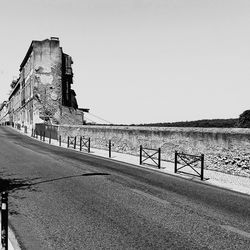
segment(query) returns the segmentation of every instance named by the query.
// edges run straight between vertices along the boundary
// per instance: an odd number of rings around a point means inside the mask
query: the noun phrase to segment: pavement
[[[219,187],[250,195],[250,178],[246,177],[238,176],[227,174],[221,172],[210,170],[204,169],[204,178],[203,183]],[[112,157],[111,159],[124,162],[146,168],[150,169],[171,175],[180,176],[183,178],[201,182],[200,177],[198,176],[190,176],[190,174],[196,174],[191,168],[187,166],[182,169],[183,173],[184,171],[188,174],[178,173],[174,173],[174,163],[172,162],[161,161],[161,168],[159,169],[155,166],[150,166],[145,164],[141,165],[139,163],[139,156],[135,156],[121,153],[112,152]],[[92,149],[90,154],[92,154],[104,157],[108,157],[108,151],[97,149]],[[198,172],[200,172],[200,168],[193,168]]]
[[[157,166],[149,165],[153,163],[150,159],[145,163],[150,163],[139,165],[139,156],[137,156],[121,153],[116,152],[112,152],[110,160],[123,162],[134,165],[140,167],[150,169],[154,171],[158,171],[169,175],[178,176],[182,178],[189,179],[193,181],[201,182],[207,185],[217,186],[218,187],[249,195],[250,195],[250,178],[228,174],[212,170],[204,169],[204,180],[202,181],[199,176],[193,176],[189,174],[197,174],[191,168],[187,166],[181,170],[184,172],[185,170],[186,174],[180,173],[174,173],[174,162],[161,161],[161,167],[159,170]],[[107,146],[107,150],[92,148],[91,149],[89,154],[93,155],[100,157],[109,158],[109,152]],[[20,249],[14,236],[14,235],[9,228],[9,250],[15,249],[16,250]],[[80,153],[79,146],[74,150],[73,145],[72,145],[67,149],[77,151],[81,154],[84,153],[88,154],[84,149]],[[59,148],[59,141],[51,139],[51,145],[58,146]],[[27,136],[31,137],[31,131],[26,134],[21,130],[15,130],[22,133]],[[67,144],[62,142],[60,147],[67,148]],[[44,143],[49,143],[49,138],[46,138]],[[194,169],[198,172],[200,171],[199,167]],[[40,136],[37,139],[32,137],[35,140],[40,140]]]
[[[150,159],[140,166],[139,161],[139,156],[132,155],[123,153],[113,152],[112,151],[110,160],[118,161],[157,171],[171,175],[177,176],[194,181],[198,181],[208,185],[211,185],[227,189],[245,194],[250,195],[250,178],[246,177],[229,174],[223,173],[218,171],[205,169],[204,172],[204,179],[205,180],[201,181],[199,176],[194,176],[190,174],[198,175],[190,167],[186,166],[180,171],[186,172],[186,174],[180,173],[174,173],[174,162],[170,162],[162,160],[160,169],[156,166],[152,165],[154,164]],[[106,158],[109,158],[108,146],[106,150],[94,148],[91,148],[90,153],[92,155],[98,156]],[[79,153],[88,153],[84,149],[80,152],[78,145],[75,150],[72,145],[68,148],[70,150],[79,151]],[[51,145],[59,146],[59,141],[51,139]],[[61,147],[67,148],[67,143],[62,142]],[[49,138],[45,138],[44,143],[49,143]],[[31,137],[31,132],[28,131],[26,135]],[[194,168],[199,174],[200,168]],[[40,136],[37,138],[32,138],[36,140],[40,140]],[[24,131],[17,130],[22,133]],[[178,165],[179,168],[182,165]]]
[[[229,174],[223,173],[218,171],[205,169],[204,172],[204,179],[205,180],[201,181],[199,176],[193,176],[189,174],[196,174],[191,168],[187,166],[180,171],[182,171],[188,174],[178,173],[174,173],[174,163],[162,160],[160,170],[157,166],[153,166],[153,162],[150,159],[140,166],[139,161],[139,156],[132,155],[123,153],[113,152],[112,151],[110,160],[118,161],[157,171],[171,175],[177,176],[195,181],[199,181],[205,184],[211,185],[227,189],[245,194],[250,195],[250,178],[246,177]],[[106,158],[110,158],[109,157],[108,145],[107,150],[92,148],[91,147],[90,154]],[[31,137],[31,130],[26,134],[21,130],[15,130],[36,140],[41,140],[39,135],[37,139],[35,138]],[[80,153],[87,153],[87,151],[83,149],[81,152],[79,150],[79,146],[75,149],[73,148],[73,144],[67,149],[77,151]],[[51,145],[59,146],[59,141],[51,139]],[[67,148],[67,143],[62,142],[61,147]],[[49,143],[49,138],[45,138],[44,143]],[[198,172],[200,172],[200,168],[193,168]],[[43,140],[40,141],[43,142]]]

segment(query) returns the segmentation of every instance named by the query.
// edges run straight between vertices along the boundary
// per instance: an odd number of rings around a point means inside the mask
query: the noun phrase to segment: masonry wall
[[[74,125],[79,124],[81,125],[84,124],[84,115],[83,111],[76,109],[75,109],[72,107],[62,106],[62,115],[60,119],[60,124]]]
[[[59,133],[62,137],[63,141],[67,142],[67,136],[77,136],[79,144],[79,136],[91,137],[91,146],[102,149],[107,149],[108,140],[112,140],[113,146],[113,151],[135,155],[139,155],[139,146],[142,145],[145,147],[156,149],[160,147],[162,152],[162,159],[168,161],[173,161],[175,150],[186,153],[198,155],[202,153],[205,155],[205,168],[237,175],[250,176],[250,129],[240,129],[234,128],[230,129],[202,128],[148,128],[144,127],[90,126],[59,126]]]
[[[62,91],[61,80],[62,74],[61,70],[62,64],[62,52],[59,46],[59,41],[54,41],[46,40],[42,42],[34,42],[34,71],[33,75],[34,79],[34,109],[35,117],[40,117],[42,118],[46,116],[53,117],[53,122],[58,123],[58,117],[60,117],[60,112],[62,96]],[[36,123],[42,120],[35,120]]]

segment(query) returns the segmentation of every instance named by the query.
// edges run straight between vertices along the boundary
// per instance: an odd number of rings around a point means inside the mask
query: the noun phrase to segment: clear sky
[[[136,123],[163,122],[219,118],[236,118],[245,110],[250,108],[250,0],[39,0],[0,0],[0,79],[1,85],[0,102],[7,100],[12,78],[19,75],[19,67],[32,40],[43,40],[52,36],[59,37],[63,51],[73,57],[74,82],[73,87],[76,92],[79,106],[85,108],[89,108],[92,113],[114,123],[123,123],[127,124]]]

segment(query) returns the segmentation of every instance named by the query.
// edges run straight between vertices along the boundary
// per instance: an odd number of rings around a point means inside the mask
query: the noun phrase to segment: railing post
[[[43,137],[43,141],[45,141],[45,132],[44,130]]]
[[[140,145],[140,157],[139,164],[142,165],[142,145]]]
[[[8,250],[8,193],[4,192],[2,193],[1,208],[1,237],[2,249],[7,250]]]
[[[75,135],[74,142],[74,149],[76,149],[76,137]]]
[[[61,135],[59,135],[59,146],[61,146]]]
[[[204,178],[204,154],[201,154],[201,180],[205,179]]]
[[[90,138],[89,136],[88,143],[88,153],[90,153]]]
[[[174,173],[177,173],[177,160],[178,154],[176,150],[175,152],[175,164],[174,162],[175,166],[174,169]]]
[[[159,148],[158,151],[158,167],[160,170],[161,166],[161,148]]]
[[[80,143],[79,150],[82,151],[82,136],[80,136]]]
[[[80,136],[80,151],[82,151],[82,136]]]
[[[51,129],[50,131],[49,144],[51,144]]]
[[[109,140],[109,158],[111,158],[111,140]]]
[[[69,148],[69,137],[68,135],[67,147]]]

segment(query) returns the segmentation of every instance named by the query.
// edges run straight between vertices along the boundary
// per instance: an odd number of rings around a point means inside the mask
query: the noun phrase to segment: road
[[[250,196],[210,186],[203,183],[192,181],[119,162],[42,143],[19,133],[10,128],[0,127],[0,156],[1,190],[9,190],[10,225],[23,249],[37,250],[42,249],[148,249],[250,249]]]

